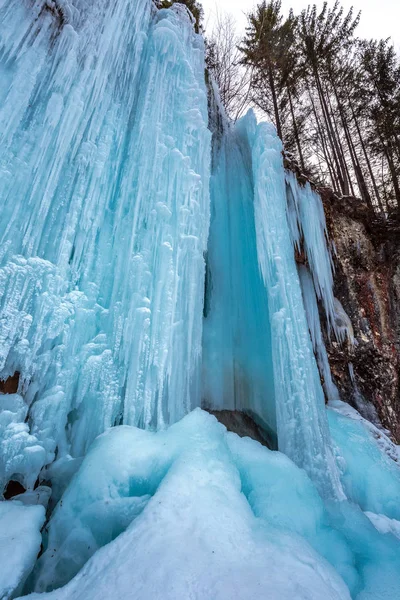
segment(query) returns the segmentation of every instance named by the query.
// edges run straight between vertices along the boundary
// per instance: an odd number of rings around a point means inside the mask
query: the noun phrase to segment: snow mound
[[[331,565],[312,547],[329,545],[340,547],[343,557],[350,554],[340,536],[325,535],[324,510],[321,499],[306,474],[280,453],[274,453],[251,440],[231,434],[209,414],[196,410],[165,432],[152,433],[125,426],[112,429],[97,439],[69,486],[50,521],[48,547],[41,559],[35,575],[37,592],[57,588],[79,572],[65,587],[42,596],[33,594],[30,598],[57,599],[96,599],[175,600],[179,598],[202,600],[254,600],[264,597],[274,600],[349,600],[350,596],[346,585]],[[252,467],[245,479],[248,466]],[[87,563],[90,555],[98,549]]]

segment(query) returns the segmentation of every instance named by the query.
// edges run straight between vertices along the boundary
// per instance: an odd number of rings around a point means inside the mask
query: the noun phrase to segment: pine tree
[[[281,73],[283,58],[285,54],[285,44],[288,39],[286,34],[288,26],[283,20],[281,13],[281,0],[271,0],[267,3],[263,0],[248,17],[248,26],[246,30],[246,36],[243,41],[240,48],[243,54],[243,64],[248,65],[254,68],[253,83],[253,98],[256,103],[271,116],[275,124],[278,134],[283,140],[282,117],[283,107],[281,101]]]
[[[365,41],[360,44],[360,62],[364,77],[358,85],[358,94],[359,102],[364,99],[363,106],[367,108],[367,113],[369,125],[368,147],[370,153],[377,158],[383,158],[386,166],[387,179],[382,184],[385,199],[389,206],[396,204],[400,211],[400,72],[400,68],[394,47],[387,39],[378,41]]]

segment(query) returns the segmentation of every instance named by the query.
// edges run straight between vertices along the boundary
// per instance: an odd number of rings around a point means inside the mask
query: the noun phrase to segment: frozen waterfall
[[[22,490],[0,504],[0,563],[8,565],[0,575],[0,598],[8,599],[34,592],[41,598],[165,600],[258,600],[268,592],[270,599],[388,600],[399,589],[400,473],[397,449],[390,439],[341,402],[330,372],[318,305],[325,313],[327,336],[354,343],[351,324],[333,294],[333,269],[322,201],[309,185],[303,187],[283,167],[282,146],[271,124],[257,122],[252,111],[234,126],[225,116],[215,86],[205,79],[204,40],[194,32],[190,15],[181,4],[159,11],[150,0],[0,0],[0,345],[0,480],[6,498],[10,481]],[[199,408],[247,412],[261,425],[272,451],[249,439],[240,439]],[[302,249],[306,264],[297,268],[294,252]],[[367,479],[368,471],[375,474],[379,489]]]

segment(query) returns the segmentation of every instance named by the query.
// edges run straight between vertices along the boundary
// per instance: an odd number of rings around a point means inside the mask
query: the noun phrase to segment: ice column
[[[257,241],[259,264],[268,293],[269,309],[272,334],[272,351],[274,370],[278,438],[280,449],[307,471],[323,496],[339,498],[344,497],[331,447],[323,393],[309,333],[295,260],[286,211],[286,187],[282,156],[282,146],[272,126],[264,123],[256,127],[255,118],[250,113],[240,125],[247,128],[250,146],[252,150]]]
[[[203,345],[203,400],[205,405],[217,409],[248,410],[262,419],[265,427],[271,432],[276,432],[275,406],[267,293],[258,267],[254,213],[251,159],[246,138],[225,118],[223,108],[213,101],[218,101],[218,91],[214,90],[211,102],[211,125],[214,135],[211,186],[211,206],[212,210],[207,262],[207,279]]]

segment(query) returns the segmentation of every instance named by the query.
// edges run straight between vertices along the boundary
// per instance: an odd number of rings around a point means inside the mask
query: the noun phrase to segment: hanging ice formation
[[[0,254],[0,379],[15,392],[0,395],[0,476],[3,491],[12,480],[28,490],[0,507],[0,560],[9,567],[0,574],[0,598],[10,598],[29,591],[50,592],[48,598],[105,598],[225,600],[259,598],[265,591],[274,599],[379,599],[400,597],[398,548],[400,480],[396,448],[383,433],[341,404],[329,368],[317,303],[324,307],[329,335],[354,343],[350,322],[334,297],[332,267],[321,200],[308,186],[303,188],[283,168],[280,143],[271,125],[259,124],[251,112],[234,127],[224,115],[215,89],[207,102],[203,39],[195,34],[185,7],[157,11],[150,0],[0,0]],[[275,453],[228,433],[210,416],[193,408],[248,410],[263,426]],[[42,538],[44,554],[36,561],[49,496],[48,522]],[[308,265],[297,269],[294,252],[304,251]],[[380,488],[365,479],[366,471],[375,472]],[[326,409],[320,371],[331,407]]]

